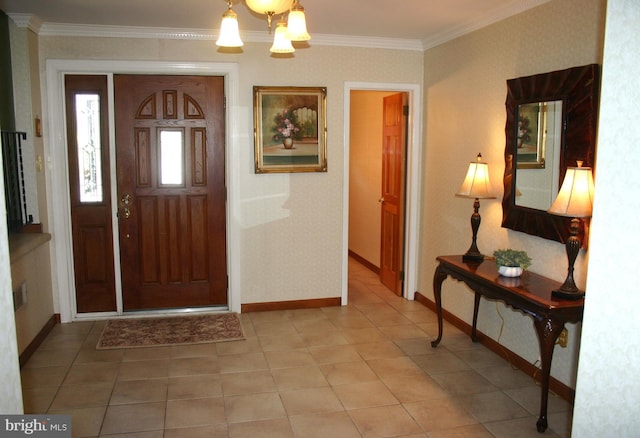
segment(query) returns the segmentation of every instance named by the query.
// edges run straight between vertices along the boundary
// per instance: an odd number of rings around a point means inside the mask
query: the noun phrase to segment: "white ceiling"
[[[306,12],[308,29],[312,36],[319,35],[371,37],[416,40],[426,48],[542,4],[550,0],[405,0],[401,1],[383,0],[299,0]],[[185,30],[218,30],[222,16],[227,7],[226,0],[0,0],[0,9],[9,14],[33,14],[43,25],[78,24],[180,29]],[[266,18],[250,12],[242,0],[233,0],[233,9],[238,15],[241,31],[267,31]]]

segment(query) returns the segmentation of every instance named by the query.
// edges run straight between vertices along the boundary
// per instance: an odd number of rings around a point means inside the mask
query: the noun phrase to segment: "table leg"
[[[434,296],[436,307],[437,316],[438,322],[438,335],[437,339],[431,342],[431,345],[434,349],[439,344],[442,338],[443,330],[442,302],[441,299],[441,289],[443,281],[446,279],[447,275],[446,273],[442,272],[442,266],[438,265],[434,274],[433,284]]]
[[[472,325],[471,338],[473,342],[478,342],[477,333],[477,323],[478,313],[481,296],[478,292],[474,292],[474,307],[473,320]]]
[[[541,394],[540,415],[536,424],[538,432],[543,433],[548,427],[547,415],[548,395],[551,365],[555,343],[564,327],[564,323],[553,320],[546,316],[542,315],[534,318],[534,322],[539,342],[541,358]]]

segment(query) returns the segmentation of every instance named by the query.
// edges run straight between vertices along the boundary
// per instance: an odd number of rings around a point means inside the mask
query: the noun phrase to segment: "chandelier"
[[[282,14],[280,19],[276,26],[274,34],[274,42],[270,50],[274,53],[291,53],[295,51],[291,41],[306,41],[311,38],[307,30],[304,9],[297,0],[245,0],[247,7],[258,14],[263,14],[267,16],[268,28],[271,29],[272,21],[274,15]],[[219,37],[215,44],[222,47],[241,47],[243,43],[240,37],[237,15],[232,9],[232,0],[226,0],[228,8],[223,15]],[[288,16],[286,22],[283,14],[288,10]]]

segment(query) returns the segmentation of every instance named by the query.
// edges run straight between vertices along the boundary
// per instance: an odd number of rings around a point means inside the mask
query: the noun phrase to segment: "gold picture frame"
[[[296,87],[254,86],[254,125],[255,173],[312,172],[327,172],[326,143],[326,87]]]

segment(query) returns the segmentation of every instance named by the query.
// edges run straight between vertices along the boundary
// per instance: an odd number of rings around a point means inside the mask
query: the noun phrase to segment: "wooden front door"
[[[118,213],[123,303],[126,310],[227,305],[226,224],[225,186],[224,79],[220,77],[178,76],[115,75],[114,80],[116,126],[116,144]]]
[[[109,148],[107,76],[93,75],[66,75],[65,80],[65,94],[69,171],[69,181],[75,284],[76,290],[76,310],[80,313],[116,311],[116,297],[113,242]]]
[[[401,295],[403,280],[402,275],[404,243],[405,168],[406,156],[406,125],[407,119],[405,110],[406,93],[399,93],[383,98],[383,143],[382,174],[381,213],[381,235],[380,278],[381,282],[397,295]]]

